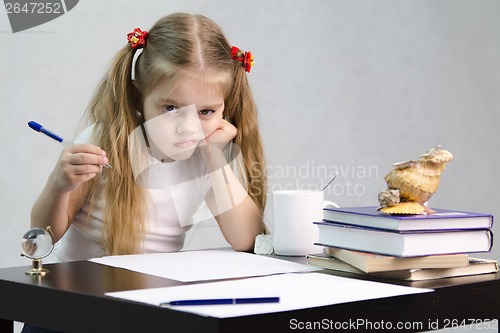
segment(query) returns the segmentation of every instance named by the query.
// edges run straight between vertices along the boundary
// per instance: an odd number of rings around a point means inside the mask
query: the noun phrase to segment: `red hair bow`
[[[146,39],[148,35],[148,31],[143,31],[139,28],[135,28],[132,32],[127,34],[127,39],[129,44],[131,45],[132,49],[139,49],[144,47],[146,43]]]
[[[253,54],[249,51],[245,51],[242,56],[239,56],[240,50],[237,46],[233,46],[231,52],[231,57],[232,59],[237,61],[241,61],[246,72],[250,72],[252,67],[254,64],[254,59]]]

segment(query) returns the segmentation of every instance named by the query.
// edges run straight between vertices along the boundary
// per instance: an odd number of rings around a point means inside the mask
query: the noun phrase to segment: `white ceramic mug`
[[[301,256],[312,253],[317,253],[322,251],[322,247],[314,245],[318,238],[318,226],[312,223],[323,220],[323,208],[327,206],[338,207],[335,203],[328,201],[324,201],[324,192],[317,190],[290,190],[288,191],[273,191],[273,230],[274,253],[278,255]]]

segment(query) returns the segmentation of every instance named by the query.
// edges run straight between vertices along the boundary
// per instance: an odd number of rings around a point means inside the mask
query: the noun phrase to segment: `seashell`
[[[381,208],[380,211],[390,214],[402,214],[400,215],[406,214],[404,215],[411,214],[426,214],[426,210],[424,206],[416,202],[411,202],[407,201],[409,202],[401,202],[398,204],[394,206],[386,207]]]
[[[415,202],[426,208],[427,202],[437,190],[440,182],[440,178],[442,173],[445,168],[445,164],[453,159],[452,155],[449,151],[445,150],[439,146],[431,149],[417,160],[395,163],[392,170],[384,177],[389,190],[398,189],[400,192],[400,201],[405,202]],[[379,195],[379,202],[382,207],[386,207],[391,206],[384,197],[383,191]]]
[[[395,206],[400,203],[400,193],[399,189],[388,189],[384,191],[379,193],[378,198],[379,202],[382,207],[390,207]]]

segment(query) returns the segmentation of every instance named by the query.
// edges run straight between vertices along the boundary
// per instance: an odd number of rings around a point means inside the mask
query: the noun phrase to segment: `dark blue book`
[[[382,229],[356,226],[345,224],[321,221],[323,222],[313,222],[318,226],[319,234],[317,245],[346,249],[399,257],[406,257],[466,253],[489,252],[493,243],[493,233],[488,229],[456,230],[412,231],[391,231]]]
[[[364,207],[324,208],[324,222],[338,222],[346,224],[391,230],[407,231],[430,230],[451,230],[490,229],[493,224],[493,214],[450,210],[444,209],[434,209],[436,212],[432,214],[407,215],[390,215],[377,210],[377,206],[368,206]]]

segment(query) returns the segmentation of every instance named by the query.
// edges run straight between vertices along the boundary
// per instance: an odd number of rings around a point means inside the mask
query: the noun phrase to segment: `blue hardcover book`
[[[378,211],[376,206],[359,207],[324,208],[324,222],[338,222],[353,225],[391,230],[407,231],[430,230],[454,230],[461,229],[465,230],[476,229],[491,229],[493,222],[493,214],[450,210],[444,209],[434,209],[436,212],[432,214],[407,215],[391,215]]]
[[[407,257],[465,253],[487,252],[491,249],[493,242],[493,233],[488,229],[416,231],[391,231],[382,229],[356,226],[347,224],[328,222],[313,222],[318,226],[319,234],[317,245],[374,253],[398,257]]]

